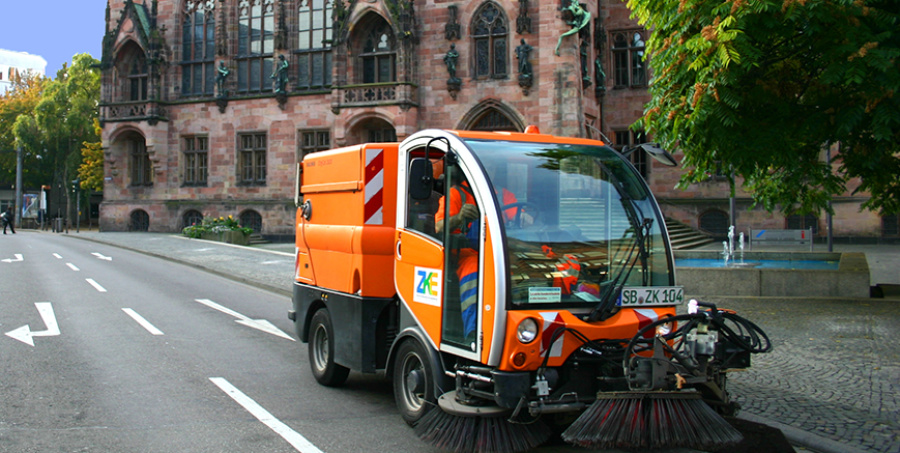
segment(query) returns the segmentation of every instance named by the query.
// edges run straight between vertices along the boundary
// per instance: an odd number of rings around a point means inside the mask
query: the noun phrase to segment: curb
[[[797,445],[819,453],[868,453],[868,450],[862,450],[855,447],[832,440],[810,432],[748,413],[740,413],[737,418],[765,425],[778,430],[782,432],[789,442],[793,445]]]

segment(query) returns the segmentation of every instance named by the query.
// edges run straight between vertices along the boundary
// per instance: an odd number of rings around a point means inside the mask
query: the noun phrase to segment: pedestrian
[[[8,206],[7,210],[2,215],[3,230],[3,234],[7,234],[7,227],[9,227],[14,235],[16,234],[14,226],[15,214],[14,210],[12,206]]]

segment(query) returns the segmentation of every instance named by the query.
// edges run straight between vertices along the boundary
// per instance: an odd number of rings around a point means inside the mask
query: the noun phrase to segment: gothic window
[[[272,87],[270,76],[273,68],[274,54],[274,0],[240,0],[238,7],[238,51],[236,55],[238,91],[243,93],[271,91]]]
[[[181,93],[187,95],[212,95],[215,81],[215,69],[214,65],[215,51],[215,37],[214,2],[196,0],[185,2],[184,19],[182,33],[182,76]]]
[[[331,85],[332,54],[331,49],[333,20],[332,16],[333,0],[305,0],[299,8],[298,17],[298,45],[295,51],[295,58],[297,70],[297,79],[296,88],[303,89],[326,87]]]
[[[616,149],[622,152],[625,147],[640,144],[646,142],[646,136],[643,131],[637,132],[629,130],[615,131],[615,141]],[[647,158],[647,154],[642,151],[633,151],[628,158],[645,180],[649,178],[650,170],[650,164]]]
[[[134,101],[142,101],[147,99],[148,79],[148,71],[146,61],[142,58],[136,58],[131,61],[127,77],[128,83],[129,100]]]
[[[266,133],[252,133],[250,134],[239,134],[239,141],[238,180],[240,184],[249,185],[264,185],[266,181],[266,160],[267,138]]]
[[[472,28],[472,34],[474,42],[474,78],[505,78],[508,73],[507,63],[508,59],[508,22],[505,15],[498,5],[492,2],[487,2],[475,13]]]
[[[145,142],[142,138],[132,138],[127,141],[128,153],[129,154],[131,183],[132,186],[145,186],[152,185],[151,173],[151,164]]]
[[[519,130],[511,120],[503,113],[495,109],[489,109],[477,119],[471,128],[471,130],[480,131],[509,131],[518,132]]]
[[[190,137],[185,137],[183,141],[183,160],[184,164],[183,185],[204,186],[207,184],[208,170],[208,137],[202,136],[194,136]]]
[[[645,58],[645,39],[642,31],[613,32],[612,43],[613,67],[615,87],[620,88],[645,86],[647,82],[647,72]]]
[[[365,36],[360,57],[362,76],[362,83],[383,83],[396,81],[396,44],[394,35],[389,25],[383,19],[379,18]]]

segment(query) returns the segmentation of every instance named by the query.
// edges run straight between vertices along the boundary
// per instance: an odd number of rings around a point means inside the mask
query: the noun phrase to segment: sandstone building
[[[109,0],[102,58],[102,90],[100,112],[106,161],[106,179],[99,221],[103,230],[177,231],[205,216],[232,216],[267,236],[293,235],[295,165],[306,153],[360,142],[398,140],[424,128],[520,130],[533,123],[544,133],[607,138],[618,147],[645,139],[628,128],[642,114],[649,74],[643,56],[648,33],[633,23],[623,2],[606,0],[580,3],[564,0]],[[715,181],[682,192],[673,188],[681,170],[658,166],[635,153],[633,159],[659,197],[667,216],[716,232],[728,223],[727,186]],[[854,225],[847,225],[847,234],[875,234],[879,218],[858,214],[858,199],[835,207],[854,214]],[[787,226],[785,218],[743,209],[739,208],[739,223],[782,228]]]

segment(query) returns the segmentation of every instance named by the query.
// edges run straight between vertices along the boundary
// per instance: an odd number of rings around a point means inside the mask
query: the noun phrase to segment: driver
[[[459,249],[456,272],[460,287],[460,300],[462,316],[464,338],[474,341],[477,321],[478,271],[478,250],[470,245],[477,242],[477,237],[474,242],[471,237],[468,245]],[[459,168],[452,172],[454,176],[450,190],[448,227],[452,234],[464,234],[468,237],[477,234],[477,228],[473,224],[479,214],[474,197]],[[435,232],[439,233],[443,230],[445,222],[445,196],[439,198],[438,209],[435,215]]]

